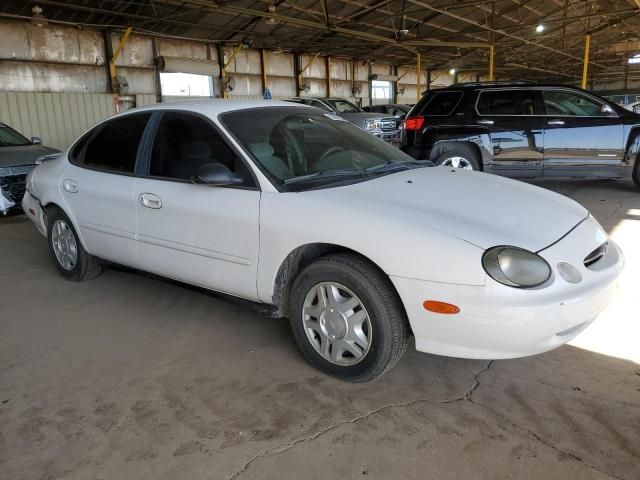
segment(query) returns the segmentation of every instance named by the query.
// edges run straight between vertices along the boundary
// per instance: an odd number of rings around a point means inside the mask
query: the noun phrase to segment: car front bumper
[[[22,200],[21,205],[23,210],[27,216],[34,224],[40,233],[45,236],[47,235],[46,217],[45,213],[40,204],[39,200],[32,195],[27,191],[26,191]]]
[[[552,277],[544,286],[531,289],[520,289],[504,286],[487,277],[485,285],[476,286],[449,284],[396,277],[391,278],[404,304],[416,341],[416,350],[440,355],[479,359],[500,359],[521,357],[541,353],[565,344],[586,328],[612,300],[617,288],[617,280],[623,268],[624,258],[618,246],[610,239],[607,254],[590,268],[585,267],[583,261],[586,255],[602,244],[606,236],[597,223],[590,218],[557,243],[540,252],[553,269]],[[425,310],[422,303],[426,300],[435,300],[453,304],[461,308],[458,314],[439,314]],[[559,262],[567,262],[577,268],[583,279],[578,283],[569,283],[560,276],[557,266]]]

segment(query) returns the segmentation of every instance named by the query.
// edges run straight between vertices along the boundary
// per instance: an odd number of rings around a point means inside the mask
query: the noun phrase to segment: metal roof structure
[[[320,51],[327,55],[380,61],[398,65],[415,64],[416,53],[420,52],[423,64],[431,68],[455,68],[461,71],[485,72],[488,68],[489,46],[495,44],[495,73],[504,77],[553,80],[573,82],[581,78],[585,35],[591,33],[590,75],[600,79],[620,79],[629,74],[628,58],[640,52],[640,0],[146,0],[0,0],[0,18],[30,19],[34,5],[40,6],[47,21],[102,28],[121,28],[131,26],[135,32],[197,39],[214,43],[235,44],[243,42],[252,47],[289,50],[301,53]]]

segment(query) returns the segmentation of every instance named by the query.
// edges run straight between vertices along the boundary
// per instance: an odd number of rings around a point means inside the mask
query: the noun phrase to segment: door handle
[[[565,125],[565,122],[562,120],[549,120],[548,123],[548,125],[552,125],[559,126]]]
[[[493,125],[494,123],[494,121],[492,120],[488,120],[482,119],[477,121],[478,124],[487,125]]]
[[[76,181],[69,179],[65,179],[63,182],[63,186],[64,190],[70,193],[76,193],[79,191],[79,187]]]
[[[157,196],[153,194],[149,193],[143,193],[139,195],[139,200],[141,204],[145,207],[153,209],[158,209],[162,208],[162,203],[161,199]]]

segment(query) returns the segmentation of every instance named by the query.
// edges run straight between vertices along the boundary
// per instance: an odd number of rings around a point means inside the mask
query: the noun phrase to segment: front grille
[[[395,130],[397,129],[396,120],[394,119],[385,119],[380,122],[381,124],[381,130],[386,131],[390,131]]]
[[[25,183],[26,175],[16,175],[12,176],[0,177],[0,187],[3,194],[16,204],[20,204],[24,195],[25,191]]]
[[[589,268],[600,260],[606,255],[608,247],[608,242],[605,242],[596,249],[590,253],[585,257],[584,262],[585,267]]]

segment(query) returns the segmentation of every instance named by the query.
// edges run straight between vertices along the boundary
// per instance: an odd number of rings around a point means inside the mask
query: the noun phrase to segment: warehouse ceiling
[[[107,28],[133,26],[135,31],[233,44],[244,42],[250,46],[305,52],[320,52],[335,56],[384,61],[399,65],[415,64],[416,52],[421,52],[423,64],[430,68],[456,68],[460,71],[482,72],[488,70],[489,44],[495,44],[496,72],[498,76],[554,79],[570,83],[581,77],[585,33],[591,33],[591,75],[599,80],[612,80],[624,77],[628,58],[640,52],[640,0],[282,0],[41,0],[34,2],[23,0],[0,0],[1,16],[27,19],[31,17],[33,6],[39,5],[50,22],[67,22],[74,25]]]

